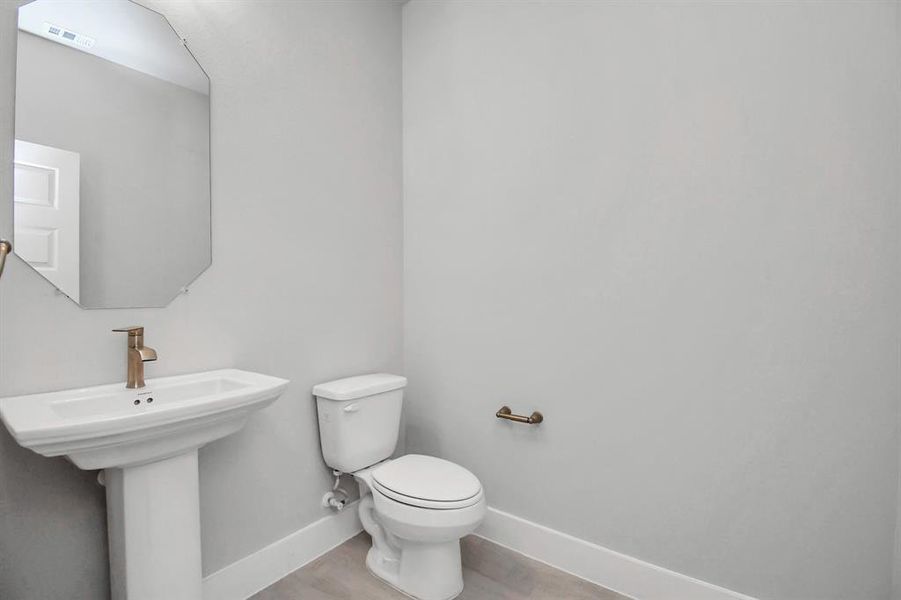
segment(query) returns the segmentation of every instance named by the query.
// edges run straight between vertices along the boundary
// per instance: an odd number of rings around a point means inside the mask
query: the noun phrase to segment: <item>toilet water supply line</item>
[[[358,508],[359,517],[363,528],[372,538],[373,547],[379,550],[382,562],[393,563],[398,561],[400,557],[399,543],[394,535],[384,529],[376,520],[374,516],[375,508],[373,495],[364,491],[364,485],[361,481],[361,497]],[[322,505],[340,511],[346,507],[348,498],[347,492],[339,486],[342,472],[336,469],[332,471],[335,478],[335,482],[331,491],[324,495]]]
[[[322,505],[326,507],[330,507],[338,511],[343,510],[347,504],[348,498],[348,494],[344,489],[340,487],[340,477],[343,473],[336,469],[332,471],[335,478],[335,481],[331,491],[325,494],[322,500]]]
[[[399,545],[396,538],[376,521],[373,515],[375,508],[372,493],[364,493],[362,486],[358,512],[363,529],[372,537],[373,547],[380,551],[382,562],[392,563],[398,561],[400,557]],[[336,469],[332,472],[336,479],[332,489],[323,498],[323,506],[330,507],[337,511],[342,511],[347,505],[348,495],[346,491],[339,486],[342,472]]]

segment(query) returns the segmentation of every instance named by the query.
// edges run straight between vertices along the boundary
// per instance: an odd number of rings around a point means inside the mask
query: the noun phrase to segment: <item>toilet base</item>
[[[462,569],[459,540],[448,542],[430,544],[403,541],[400,549],[401,555],[399,560],[384,557],[377,547],[373,546],[367,553],[366,564],[369,571],[375,576],[384,581],[400,592],[416,600],[451,600],[459,595],[463,589]]]
[[[371,468],[353,473],[360,486],[359,516],[364,529],[372,537],[372,548],[367,552],[366,565],[371,573],[405,595],[418,600],[451,600],[460,595],[464,587],[460,546],[460,539],[474,531],[484,518],[487,507],[483,492],[470,505],[452,509],[428,509],[401,503],[383,495],[372,487]]]

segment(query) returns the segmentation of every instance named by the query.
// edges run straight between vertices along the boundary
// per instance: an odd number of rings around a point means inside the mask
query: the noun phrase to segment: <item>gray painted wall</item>
[[[212,445],[200,455],[205,571],[211,572],[322,516],[317,502],[329,479],[319,453],[310,385],[331,377],[402,366],[401,307],[405,301],[411,444],[469,466],[482,478],[494,506],[665,566],[764,598],[887,598],[897,470],[896,408],[899,393],[898,56],[895,8],[887,3],[692,5],[574,3],[552,15],[552,4],[414,2],[405,8],[406,294],[401,298],[399,8],[382,3],[185,3],[153,2],[168,14],[213,78],[214,267],[166,310],[82,311],[14,258],[0,285],[0,395],[115,381],[124,373],[123,341],[107,329],[142,322],[162,359],[148,371],[156,376],[231,365],[292,378],[286,397],[254,419],[243,433]],[[0,598],[102,598],[106,593],[104,506],[92,474],[24,451],[0,431]],[[0,234],[10,235],[15,10],[0,2]],[[548,421],[535,431],[496,422],[492,414],[505,401],[519,411],[542,408]]]
[[[165,306],[210,263],[209,97],[194,91],[22,31],[17,42],[16,115],[16,138],[80,153],[80,279],[80,303],[87,308]]]
[[[865,600],[889,598],[897,474],[901,256],[899,245],[899,40],[894,3],[457,2],[415,0],[404,7],[405,333],[409,449],[438,454],[472,468],[485,484],[490,504],[505,511],[695,577],[764,598]],[[505,402],[518,412],[542,409],[547,421],[535,430],[496,421],[493,413]]]
[[[204,572],[212,572],[326,515],[318,503],[331,478],[321,459],[311,385],[332,378],[369,371],[402,371],[402,276],[400,7],[391,2],[234,2],[188,3],[174,0],[150,4],[168,15],[212,78],[213,265],[184,296],[165,309],[84,311],[54,292],[53,287],[14,257],[0,284],[0,396],[122,380],[125,367],[124,340],[109,328],[138,322],[147,326],[147,343],[159,351],[160,361],[148,367],[150,377],[231,366],[287,377],[293,381],[281,400],[255,417],[241,433],[206,447],[200,455]],[[104,598],[107,593],[104,500],[93,473],[80,472],[63,460],[48,460],[19,448],[4,430],[0,434],[0,596],[5,600]],[[0,234],[11,234],[15,5],[0,4]]]

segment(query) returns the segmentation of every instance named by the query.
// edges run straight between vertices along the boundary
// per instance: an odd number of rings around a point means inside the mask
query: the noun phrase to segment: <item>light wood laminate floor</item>
[[[615,593],[475,536],[469,536],[462,541],[465,587],[458,600],[630,600],[625,596]],[[398,592],[369,573],[365,566],[365,556],[370,546],[368,534],[362,533],[253,596],[251,600],[407,600],[406,596]]]

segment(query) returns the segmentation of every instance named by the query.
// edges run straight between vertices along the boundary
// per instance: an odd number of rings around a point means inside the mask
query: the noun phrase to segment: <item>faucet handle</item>
[[[114,329],[111,331],[115,332],[119,332],[128,333],[130,337],[137,336],[142,336],[144,332],[144,326],[132,326],[130,327],[126,327]]]

